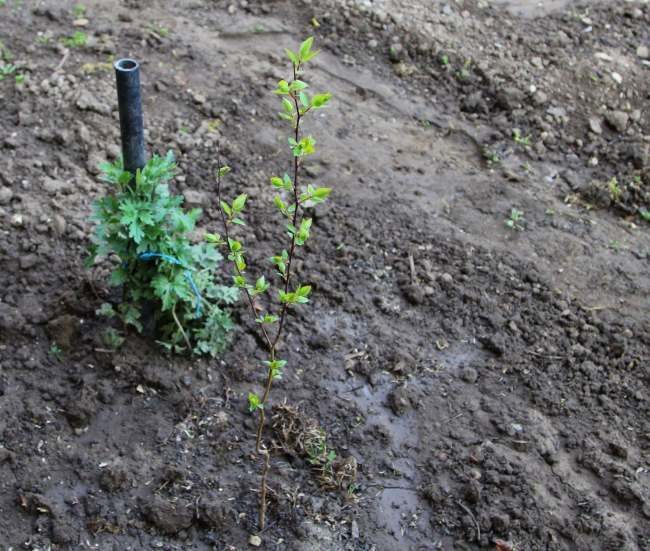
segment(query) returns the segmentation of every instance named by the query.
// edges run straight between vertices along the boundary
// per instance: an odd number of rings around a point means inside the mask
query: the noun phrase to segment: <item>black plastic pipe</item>
[[[135,174],[136,170],[144,168],[145,162],[144,135],[144,127],[140,83],[140,67],[136,60],[127,58],[116,61],[114,65],[116,76],[123,159],[125,170]]]

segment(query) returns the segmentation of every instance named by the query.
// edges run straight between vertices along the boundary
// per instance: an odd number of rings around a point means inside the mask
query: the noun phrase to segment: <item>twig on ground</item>
[[[459,501],[457,501],[457,503],[471,518],[474,523],[476,528],[477,534],[476,540],[480,542],[481,537],[480,526],[476,518],[469,508]]]

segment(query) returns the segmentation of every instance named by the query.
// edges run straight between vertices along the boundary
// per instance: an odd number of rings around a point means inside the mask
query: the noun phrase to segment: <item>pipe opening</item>
[[[127,59],[121,59],[116,62],[114,66],[117,71],[123,71],[128,72],[136,70],[139,66],[136,60],[125,58]]]

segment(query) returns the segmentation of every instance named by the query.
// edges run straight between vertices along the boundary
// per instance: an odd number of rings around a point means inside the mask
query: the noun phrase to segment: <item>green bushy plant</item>
[[[222,216],[224,237],[214,234],[206,236],[210,241],[223,245],[233,266],[233,281],[244,294],[265,346],[267,359],[263,362],[266,373],[266,381],[261,393],[251,392],[247,395],[249,410],[258,415],[255,449],[265,459],[260,490],[260,529],[264,529],[266,506],[266,480],[269,468],[269,453],[263,442],[265,415],[273,382],[281,379],[287,362],[279,356],[280,341],[288,314],[296,308],[308,303],[312,288],[298,280],[295,270],[295,257],[311,236],[312,219],[305,215],[305,208],[325,201],[331,193],[331,188],[305,184],[300,177],[302,162],[306,157],[315,153],[315,140],[311,135],[301,136],[301,124],[307,115],[326,106],[332,97],[329,93],[309,94],[307,83],[301,78],[305,64],[318,54],[312,50],[313,37],[302,42],[297,52],[285,51],[292,66],[292,79],[280,81],[273,92],[281,98],[282,110],[279,115],[291,128],[288,144],[293,175],[272,176],[269,183],[276,191],[273,202],[283,221],[279,226],[288,236],[288,245],[268,260],[275,270],[274,277],[267,279],[263,274],[256,279],[250,279],[247,272],[246,250],[241,234],[245,234],[243,215],[248,195],[240,194],[229,203],[222,195],[221,178],[230,171],[227,166],[217,166],[217,190]]]
[[[97,224],[88,264],[94,263],[98,257],[117,257],[117,263],[111,274],[110,285],[123,287],[122,301],[119,305],[104,304],[97,312],[110,318],[115,317],[139,331],[143,331],[143,312],[150,312],[161,343],[171,350],[177,352],[190,350],[196,353],[218,355],[227,343],[227,333],[233,326],[225,307],[235,301],[239,294],[236,288],[218,283],[215,279],[215,271],[222,258],[215,245],[207,242],[193,244],[189,238],[201,213],[200,209],[185,210],[182,206],[183,198],[170,192],[167,182],[173,177],[175,166],[173,154],[169,152],[165,157],[154,156],[134,175],[124,169],[121,160],[101,165],[103,180],[111,185],[111,192],[95,203],[93,217]]]

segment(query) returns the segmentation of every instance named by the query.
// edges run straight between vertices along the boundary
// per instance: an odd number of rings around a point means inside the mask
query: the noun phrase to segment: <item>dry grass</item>
[[[303,458],[309,462],[317,476],[319,483],[323,488],[331,490],[338,489],[349,493],[356,479],[357,473],[357,463],[355,457],[338,458],[335,450],[328,445],[326,432],[315,419],[308,417],[298,409],[285,403],[274,407],[273,411],[272,424],[277,440],[274,440],[274,445],[285,453]]]

